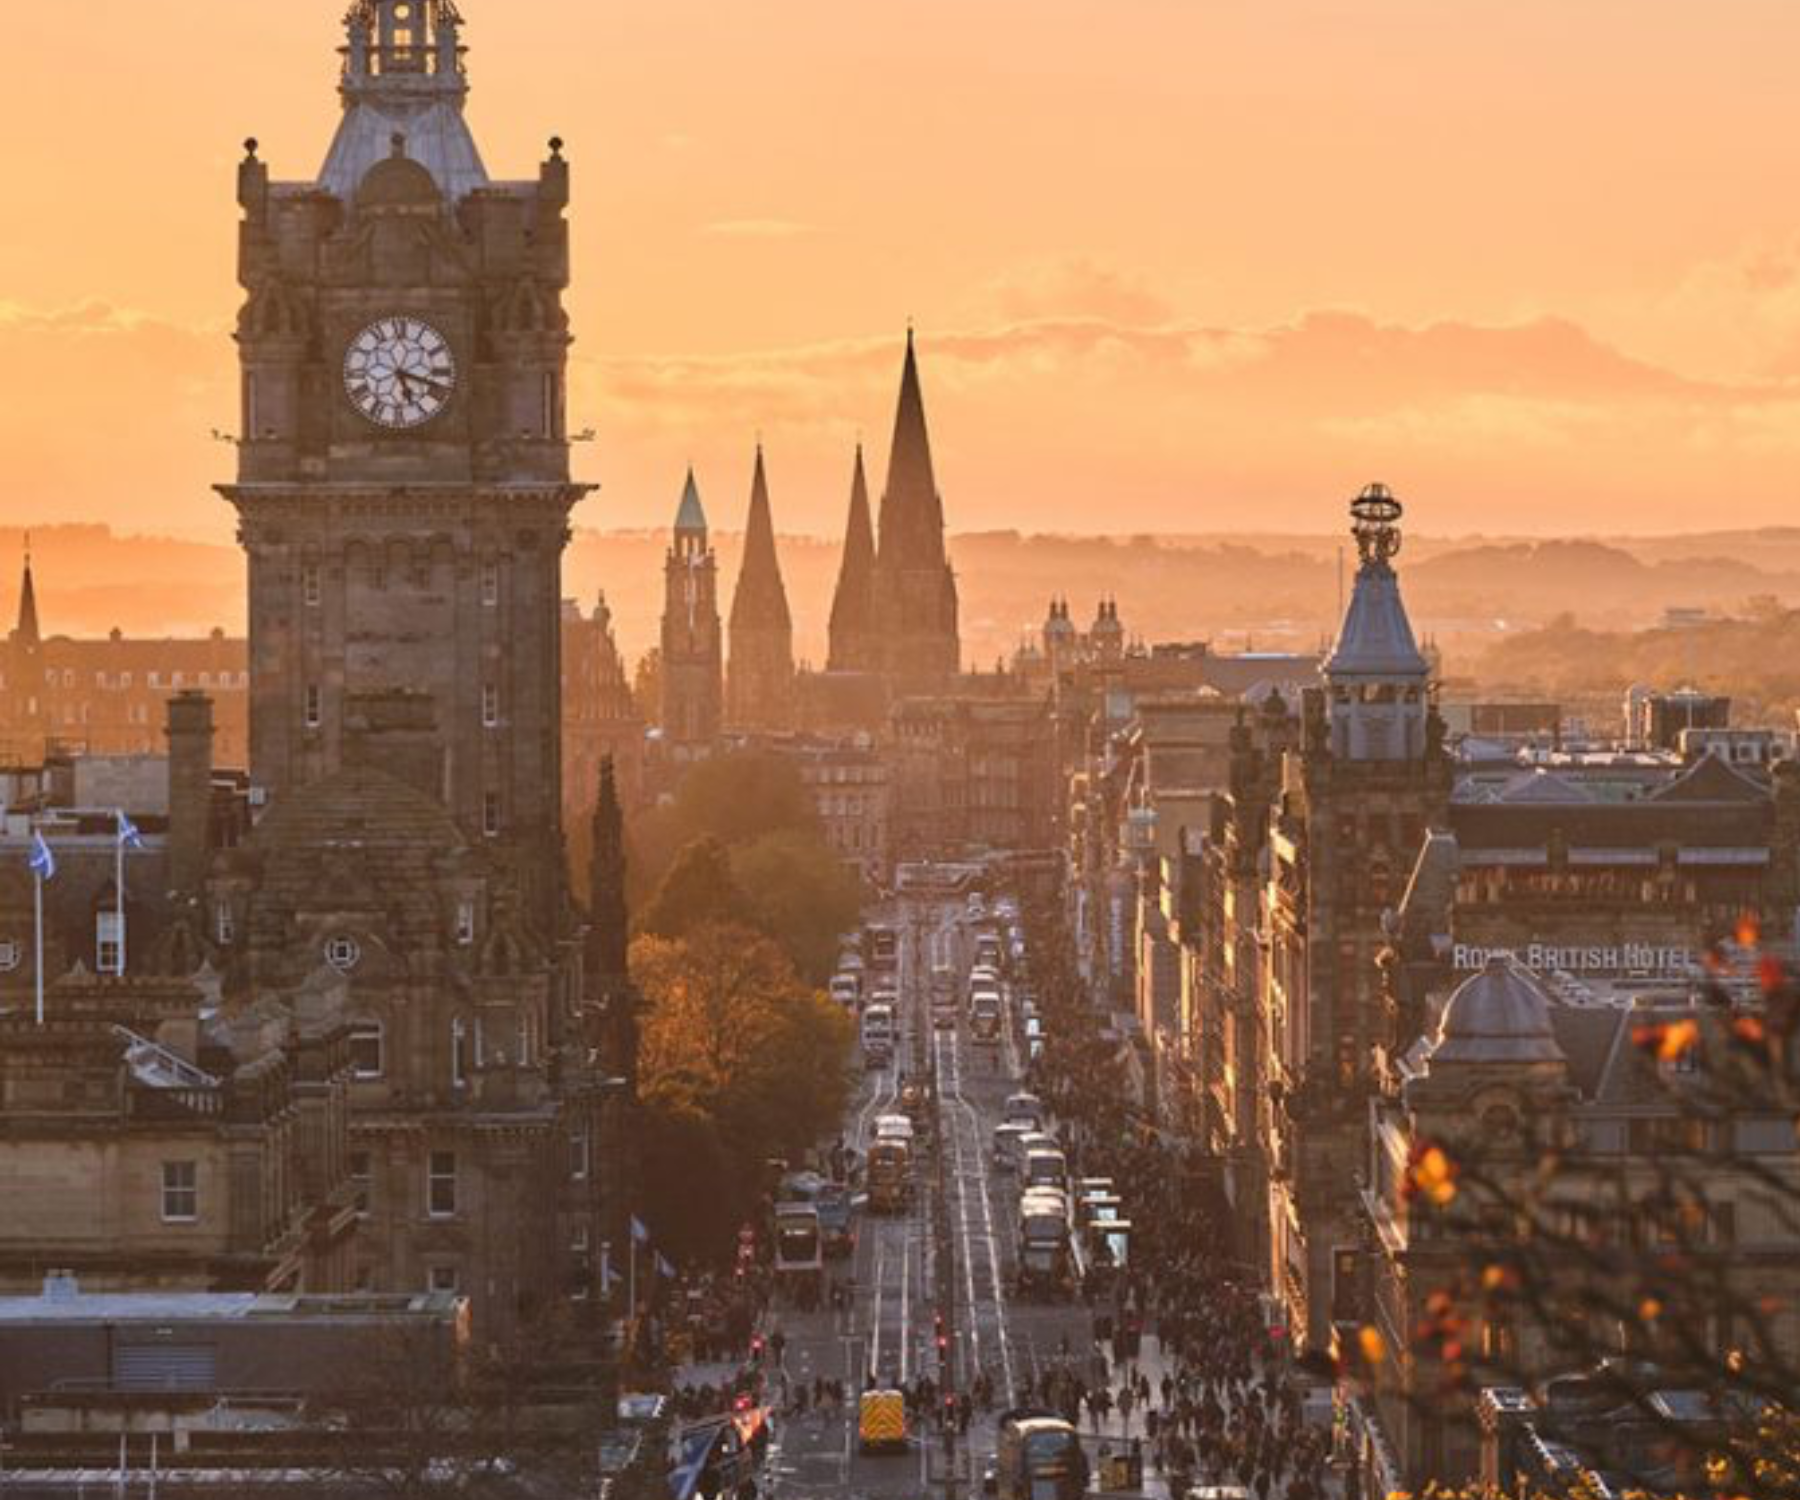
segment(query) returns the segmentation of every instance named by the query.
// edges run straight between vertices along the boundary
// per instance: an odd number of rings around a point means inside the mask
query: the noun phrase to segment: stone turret
[[[708,526],[694,474],[690,468],[676,519],[673,538],[665,563],[665,607],[662,625],[662,731],[680,756],[705,752],[717,741],[723,718],[723,636],[717,602],[717,561],[710,544]]]

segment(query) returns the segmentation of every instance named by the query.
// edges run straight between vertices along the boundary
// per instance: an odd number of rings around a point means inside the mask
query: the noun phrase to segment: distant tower
[[[1043,629],[1043,651],[1052,671],[1058,672],[1074,664],[1079,644],[1076,631],[1071,619],[1067,601],[1054,599],[1050,603],[1048,616]]]
[[[22,765],[36,763],[45,755],[49,718],[41,638],[29,538],[26,539],[17,622],[8,639],[6,670],[0,688],[0,702],[4,703],[4,732],[0,747],[10,762]]]
[[[777,551],[763,452],[758,444],[744,552],[730,616],[730,656],[727,683],[727,720],[733,727],[780,731],[792,727],[794,703],[793,627]]]
[[[887,483],[881,503],[879,540],[874,571],[873,608],[874,638],[881,668],[896,688],[940,685],[960,670],[959,607],[956,582],[946,554],[943,503],[937,490],[913,336],[909,331]]]
[[[717,600],[717,562],[709,543],[708,526],[692,469],[688,474],[665,566],[666,595],[661,637],[662,665],[662,728],[665,738],[681,753],[705,752],[717,739],[721,727],[723,690],[723,639]]]
[[[1331,751],[1340,758],[1363,761],[1419,761],[1426,755],[1429,665],[1417,645],[1391,561],[1400,552],[1402,506],[1383,485],[1371,485],[1352,503],[1353,531],[1361,558],[1351,599],[1336,645],[1324,668]]]
[[[1102,664],[1115,664],[1123,659],[1125,652],[1125,632],[1118,615],[1116,600],[1101,601],[1089,639],[1090,648],[1095,659]]]
[[[872,624],[875,547],[862,444],[857,444],[851,501],[842,562],[830,618],[828,667],[832,672],[869,671],[877,664]]]

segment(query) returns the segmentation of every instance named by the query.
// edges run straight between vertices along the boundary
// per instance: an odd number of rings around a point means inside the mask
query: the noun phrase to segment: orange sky
[[[1337,528],[1344,497],[1371,477],[1387,478],[1431,531],[1666,530],[1793,520],[1800,454],[1800,115],[1792,82],[1800,6],[1783,0],[907,0],[462,0],[472,48],[472,122],[495,175],[530,175],[551,132],[566,136],[575,171],[577,369],[572,424],[600,430],[581,467],[606,487],[580,518],[593,526],[664,521],[691,455],[718,525],[740,524],[755,433],[767,438],[778,525],[818,533],[840,526],[857,431],[884,449],[906,318],[916,319],[951,526],[1093,531]],[[0,523],[64,517],[223,538],[230,526],[207,485],[228,476],[232,455],[206,434],[233,425],[234,168],[247,133],[283,178],[315,172],[335,122],[340,0],[67,0],[7,6],[6,193],[0,244]]]

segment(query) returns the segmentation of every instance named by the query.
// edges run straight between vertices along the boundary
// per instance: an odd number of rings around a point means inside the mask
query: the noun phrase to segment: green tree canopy
[[[729,852],[718,838],[701,837],[682,848],[638,918],[641,932],[665,938],[681,938],[705,924],[747,923],[753,920],[753,912],[734,876]]]

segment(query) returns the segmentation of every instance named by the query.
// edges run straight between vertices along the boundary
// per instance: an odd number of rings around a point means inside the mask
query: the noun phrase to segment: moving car
[[[1061,1149],[1036,1149],[1027,1151],[1024,1167],[1024,1179],[1027,1185],[1061,1188],[1066,1183],[1067,1173],[1066,1159]]]
[[[1029,1127],[1019,1122],[1003,1122],[995,1127],[993,1134],[993,1153],[996,1166],[1003,1171],[1015,1171],[1019,1158],[1016,1146],[1020,1138],[1029,1132]]]
[[[1002,1012],[1000,996],[996,993],[984,991],[978,993],[972,998],[970,1008],[970,1028],[973,1039],[979,1044],[991,1045],[999,1042],[1002,1025]]]
[[[1010,1095],[1005,1102],[1003,1117],[1004,1121],[1022,1123],[1034,1130],[1041,1130],[1047,1115],[1041,1100],[1033,1094],[1022,1092]]]
[[[821,1190],[815,1201],[825,1256],[833,1259],[853,1253],[855,1243],[853,1200],[849,1188],[841,1183],[831,1183]]]
[[[861,1041],[866,1063],[871,1066],[882,1066],[892,1059],[896,1031],[894,1010],[889,1004],[871,1003],[864,1011],[861,1024]]]
[[[846,1009],[853,1009],[859,1002],[861,994],[861,982],[858,975],[845,971],[840,971],[830,980],[829,992],[833,1001]]]

